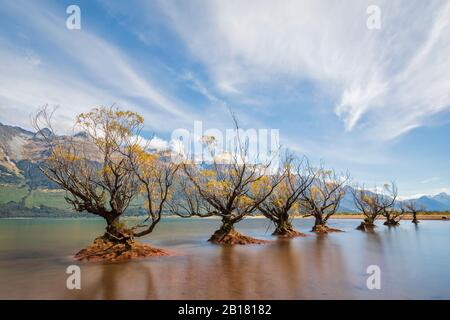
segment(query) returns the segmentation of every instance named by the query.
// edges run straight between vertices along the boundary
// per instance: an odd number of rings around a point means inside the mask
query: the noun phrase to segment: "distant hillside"
[[[448,211],[450,207],[450,196],[444,193],[444,194],[440,193],[442,194],[431,196],[423,196],[417,199],[416,200],[417,203],[425,208],[429,211]]]
[[[416,199],[409,199],[404,201],[414,201],[419,205],[417,206],[423,208],[427,211],[450,211],[450,195],[443,193],[439,193],[441,194],[433,195],[423,196]],[[351,187],[348,186],[344,197],[341,202],[338,212],[358,212],[353,200],[352,195],[350,191]],[[401,201],[396,201],[397,208],[400,205]]]
[[[64,198],[65,192],[45,177],[38,168],[38,163],[48,156],[49,152],[43,140],[37,134],[17,127],[0,124],[0,217],[17,216],[80,216],[85,215],[71,211]],[[437,195],[420,197],[416,201],[428,211],[450,211],[450,195],[443,193]],[[338,212],[357,212],[351,193],[351,187],[346,187],[346,193],[340,204]],[[137,199],[129,211],[129,214],[145,214],[142,209],[143,199]],[[72,137],[66,136],[58,136],[59,140],[73,139],[81,144],[86,144],[86,135],[79,133]],[[90,156],[94,159],[98,155],[93,151]]]
[[[37,134],[18,127],[9,126],[0,123],[0,184],[28,184],[32,189],[39,188],[54,189],[58,187],[49,181],[38,169],[38,164],[49,156],[50,152],[41,134]],[[55,138],[60,142],[70,141],[77,144],[83,145],[91,158],[95,160],[98,156],[92,145],[87,142],[85,135],[81,134],[77,134],[74,136],[59,136]],[[44,134],[48,135],[49,129],[43,129]]]
[[[4,125],[0,123],[0,184],[16,184],[21,185],[26,184],[33,188],[57,188],[57,186],[51,183],[37,168],[37,164],[49,155],[49,151],[44,141],[38,137],[35,133],[16,127]]]
[[[0,217],[23,216],[83,216],[84,214],[73,212],[65,200],[65,192],[47,178],[38,168],[38,164],[48,156],[50,152],[40,135],[20,128],[6,125],[0,123]],[[62,141],[70,139],[76,143],[83,144],[89,152],[89,145],[84,134],[77,134],[73,137],[61,136],[55,138]],[[129,210],[129,214],[140,214],[143,200],[136,200]],[[94,160],[96,156],[93,148],[89,155]]]

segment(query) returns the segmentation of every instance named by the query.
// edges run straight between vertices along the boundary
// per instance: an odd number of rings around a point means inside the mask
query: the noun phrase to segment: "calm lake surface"
[[[104,224],[100,219],[0,219],[0,299],[384,299],[450,299],[450,222],[440,221],[423,221],[416,227],[409,221],[402,221],[399,227],[389,228],[380,224],[374,233],[365,233],[355,230],[359,220],[332,220],[329,225],[347,231],[321,236],[309,233],[312,223],[308,218],[294,221],[296,229],[307,233],[309,237],[286,240],[276,240],[271,236],[272,226],[266,219],[248,219],[238,223],[237,228],[245,234],[274,241],[268,244],[228,247],[223,247],[211,244],[206,241],[220,223],[214,219],[192,219],[166,218],[158,226],[155,233],[141,240],[155,246],[172,250],[176,255],[115,264],[79,263],[73,261],[70,257],[103,232]],[[77,263],[81,268],[81,290],[66,290],[66,267]],[[381,290],[369,290],[366,285],[367,275],[366,270],[369,265],[378,265],[381,269]]]

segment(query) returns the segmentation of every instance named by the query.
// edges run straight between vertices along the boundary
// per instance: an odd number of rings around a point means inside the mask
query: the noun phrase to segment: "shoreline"
[[[433,213],[434,214],[417,214],[417,218],[419,221],[422,220],[435,220],[446,221],[450,221],[450,214],[445,213],[441,214],[437,214]],[[333,216],[332,217],[331,215],[330,220],[335,219],[359,219],[363,220],[364,219],[364,215],[360,214],[338,214]],[[412,215],[410,214],[406,214],[400,219],[403,220],[412,220]],[[385,218],[383,217],[379,217],[375,220],[385,220]],[[442,218],[445,217],[445,219]]]
[[[53,217],[51,216],[47,217],[43,216],[37,217],[0,217],[0,220],[37,219],[53,219],[57,220],[72,219],[89,219],[103,221],[103,219],[95,216],[90,217],[88,216],[82,216],[78,217],[72,216],[63,217],[65,216]],[[436,213],[424,214],[418,214],[416,218],[420,220],[450,221],[450,214],[447,212],[440,214]],[[339,213],[334,215],[329,218],[331,220],[347,219],[362,220],[364,219],[364,215],[360,214]],[[162,218],[194,219],[220,219],[220,217],[213,216],[200,218],[200,217],[185,218],[174,215],[166,215]],[[246,216],[245,219],[267,219],[262,215]],[[124,216],[123,218],[132,220],[137,219],[141,219],[146,216]],[[412,220],[412,214],[405,214],[401,220]],[[292,218],[295,219],[313,219],[313,217],[305,217],[293,215]],[[385,217],[379,217],[375,220],[385,220]]]

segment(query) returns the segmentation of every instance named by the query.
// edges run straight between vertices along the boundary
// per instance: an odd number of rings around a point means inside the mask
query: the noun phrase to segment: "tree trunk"
[[[81,250],[75,255],[75,259],[82,261],[125,261],[129,259],[169,255],[169,252],[159,249],[134,241],[133,236],[133,232],[125,227],[119,220],[119,215],[110,215],[105,218],[107,225],[104,235],[95,239],[93,243],[86,248]]]
[[[356,228],[357,230],[366,231],[374,231],[372,230],[376,227],[374,222],[375,218],[371,217],[366,217],[362,223]]]
[[[286,238],[293,237],[304,236],[306,235],[302,233],[295,230],[294,229],[292,225],[289,221],[282,219],[281,219],[276,222],[276,228],[274,232],[273,231],[273,235],[280,237],[288,237]]]
[[[412,223],[417,224],[420,222],[417,220],[417,216],[414,212],[413,215]]]
[[[131,231],[126,229],[120,221],[119,216],[115,216],[106,219],[107,224],[105,233],[103,237],[104,239],[114,243],[123,243],[130,247],[133,240],[133,235]]]
[[[387,219],[384,223],[384,225],[389,226],[398,226],[399,224],[399,222],[394,219],[388,218],[390,219]]]
[[[314,218],[315,216],[315,221],[312,231],[315,231],[316,228],[319,228],[325,226],[325,224],[323,220],[321,213],[320,215],[315,215]]]
[[[376,227],[374,223],[364,221],[355,229],[363,231],[374,231],[372,230]]]
[[[214,233],[209,240],[210,241],[216,243],[221,243],[226,236],[235,231],[234,228],[234,222],[233,222],[229,219],[223,216],[222,220],[222,224],[220,228],[214,232]]]
[[[312,229],[312,232],[321,233],[327,233],[330,231],[339,231],[339,230],[330,228],[326,225],[326,221],[323,218],[321,214],[319,215],[315,215],[315,223]]]
[[[241,234],[234,229],[234,225],[235,221],[227,217],[222,217],[222,223],[221,227],[217,230],[213,234],[208,241],[217,244],[228,244],[232,245],[237,244],[260,244],[268,242],[266,241],[252,238]]]

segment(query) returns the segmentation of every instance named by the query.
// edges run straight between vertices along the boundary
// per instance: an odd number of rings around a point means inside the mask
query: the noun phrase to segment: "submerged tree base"
[[[103,236],[95,239],[93,243],[86,248],[78,252],[74,257],[77,261],[104,262],[116,262],[139,258],[162,256],[166,256],[170,254],[163,250],[144,244],[136,242],[127,243],[119,242],[113,242]]]
[[[388,220],[384,222],[384,225],[389,226],[398,226],[400,223],[398,221],[392,220]]]
[[[334,228],[329,227],[325,225],[316,225],[312,228],[312,232],[315,232],[321,234],[325,234],[331,232],[343,232],[342,230]]]
[[[302,237],[306,237],[307,235],[301,232],[297,231],[293,229],[281,229],[277,228],[273,233],[272,235],[282,238],[287,238]]]
[[[373,231],[376,226],[373,224],[364,222],[360,222],[362,223],[355,229],[367,232]]]
[[[243,235],[235,230],[232,230],[228,232],[224,232],[221,228],[214,233],[208,241],[217,244],[234,245],[259,244],[263,244],[271,241],[257,239],[247,236]]]

